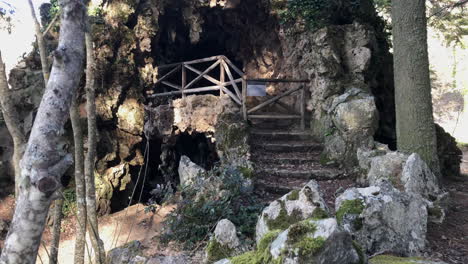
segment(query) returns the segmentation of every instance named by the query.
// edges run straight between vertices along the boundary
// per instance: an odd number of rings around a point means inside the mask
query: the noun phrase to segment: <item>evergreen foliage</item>
[[[222,219],[228,219],[236,225],[240,238],[244,240],[248,244],[253,244],[253,240],[257,218],[264,206],[255,199],[254,195],[245,195],[245,191],[243,187],[245,180],[244,176],[239,169],[231,167],[216,167],[206,173],[205,177],[206,181],[201,184],[195,184],[184,188],[181,192],[182,199],[177,203],[177,207],[169,214],[164,223],[166,229],[160,237],[162,243],[166,244],[171,241],[175,241],[181,244],[183,248],[188,249],[194,248],[199,243],[208,239],[209,235],[213,230],[218,221]]]

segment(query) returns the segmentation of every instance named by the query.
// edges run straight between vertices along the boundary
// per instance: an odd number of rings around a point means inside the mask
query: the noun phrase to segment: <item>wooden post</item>
[[[242,108],[244,120],[247,122],[248,121],[247,110],[246,104],[247,92],[247,84],[245,75],[243,76],[242,77]]]
[[[223,83],[225,82],[225,73],[223,65],[223,59],[221,58],[219,59],[220,63],[220,68],[219,66],[220,72],[220,82]],[[223,88],[221,88],[220,91],[220,96],[224,95],[223,94]]]
[[[185,96],[185,92],[184,94],[186,83],[186,72],[185,63],[182,63],[182,69],[181,67],[182,74],[182,76],[181,89],[183,99]]]
[[[301,128],[304,132],[305,128],[305,117],[306,99],[306,89],[304,84],[301,90],[300,97],[300,105],[301,123]]]

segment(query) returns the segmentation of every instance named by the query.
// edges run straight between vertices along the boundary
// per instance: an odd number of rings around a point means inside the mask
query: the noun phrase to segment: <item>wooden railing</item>
[[[186,94],[214,91],[220,91],[220,94],[226,93],[235,102],[239,105],[242,105],[241,94],[238,84],[243,82],[244,73],[239,69],[227,58],[223,55],[190,61],[159,66],[158,70],[168,69],[168,72],[158,79],[155,85],[160,87],[162,85],[175,90],[176,91],[165,92],[149,95],[149,97],[154,97],[174,95],[182,95],[184,98]],[[202,64],[214,61],[209,67],[202,71],[193,67],[196,64]],[[196,87],[195,84],[203,79],[215,84],[210,86]],[[174,76],[176,74],[181,74],[180,84],[167,81],[169,78]],[[208,74],[217,67],[219,67],[219,79],[214,78]],[[192,80],[187,80],[187,70],[188,70],[196,74]],[[239,77],[234,80],[233,70]],[[228,78],[226,82],[226,74]],[[232,91],[228,88],[231,87]]]
[[[219,91],[221,95],[225,93],[236,103],[241,106],[244,119],[247,121],[249,119],[300,119],[302,129],[305,129],[305,122],[306,94],[305,86],[304,84],[275,96],[247,110],[247,91],[249,82],[262,83],[306,83],[310,80],[278,79],[247,79],[244,73],[237,67],[226,57],[222,55],[207,58],[159,66],[157,68],[160,73],[165,70],[165,74],[156,81],[155,86],[158,89],[166,87],[175,91],[155,93],[147,96],[150,97],[157,97],[175,95],[181,95],[184,97],[189,94],[213,91]],[[300,91],[300,108],[299,113],[295,110],[280,101],[279,99]],[[256,112],[271,104],[277,104],[291,112],[288,114],[256,114]],[[200,64],[205,64],[209,62],[213,62],[205,70],[196,69],[193,65]],[[215,85],[197,87],[196,85],[202,79],[206,80]],[[216,67],[219,67],[219,79],[215,78],[209,75]],[[188,75],[187,70],[193,73]],[[189,75],[192,80],[187,80]],[[242,85],[240,90],[238,84]],[[234,73],[238,76],[236,79]],[[226,74],[228,78],[226,82]],[[173,79],[173,82],[168,81]]]
[[[269,99],[249,109],[248,110],[245,103],[247,94],[243,88],[243,114],[245,120],[252,119],[300,119],[300,125],[302,130],[306,129],[305,128],[305,122],[306,100],[306,86],[302,84],[297,87],[284,92]],[[300,92],[300,99],[299,97],[300,109],[298,114],[295,110],[284,104],[279,100],[282,98],[297,92]],[[278,104],[282,107],[288,110],[291,113],[285,114],[254,114],[259,110],[267,106],[274,104]],[[243,82],[243,83],[253,82],[260,83],[306,83],[310,80],[279,79],[250,79]],[[246,86],[245,83],[242,87]]]

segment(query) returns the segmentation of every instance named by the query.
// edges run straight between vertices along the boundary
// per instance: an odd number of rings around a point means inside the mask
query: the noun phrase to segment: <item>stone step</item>
[[[269,175],[279,177],[285,178],[310,179],[319,180],[317,181],[337,179],[345,177],[346,175],[340,171],[335,169],[325,169],[303,170],[279,169],[270,168],[268,169],[264,169],[256,170],[256,175],[260,178],[267,178]]]
[[[323,148],[321,144],[311,141],[305,141],[303,142],[299,141],[273,142],[255,141],[251,141],[251,150],[254,152],[259,150],[275,152],[309,152],[313,151],[322,150]]]
[[[253,129],[250,133],[252,139],[258,139],[279,140],[305,140],[312,139],[311,135],[305,131],[295,130],[287,131],[289,130],[265,130]]]
[[[254,164],[259,164],[270,165],[279,164],[300,165],[314,163],[316,163],[320,161],[320,157],[315,155],[313,156],[309,156],[305,153],[304,157],[285,157],[263,156],[252,156],[251,160],[252,160]]]

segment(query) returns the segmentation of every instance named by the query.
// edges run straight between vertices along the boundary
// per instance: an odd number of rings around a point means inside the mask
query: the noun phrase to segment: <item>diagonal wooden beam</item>
[[[190,88],[193,84],[201,79],[205,75],[212,70],[217,66],[219,65],[220,61],[221,60],[218,60],[198,76],[188,84],[185,86],[185,90],[186,89]]]
[[[299,87],[292,89],[282,94],[276,96],[264,102],[249,110],[248,109],[248,114],[252,113],[268,105],[273,103],[281,98],[291,94],[303,88],[300,85]]]
[[[181,65],[177,65],[177,67],[176,67],[163,76],[164,77],[159,78],[155,84],[155,85],[163,81],[173,74],[178,70],[180,69]]]
[[[239,89],[237,85],[234,81],[233,76],[228,66],[224,60],[221,60],[221,63],[225,70],[227,74],[231,84],[233,87],[236,93],[238,98],[241,98],[241,94]]]
[[[223,60],[231,67],[232,67],[234,71],[235,71],[242,77],[244,76],[244,72],[243,72],[230,61],[227,57],[223,56],[222,55]]]
[[[202,77],[213,83],[219,85],[221,84],[221,82],[210,76],[205,75]],[[200,75],[201,73],[202,75],[202,72],[188,65],[185,65],[186,68]]]

